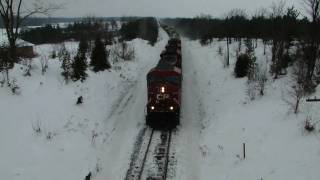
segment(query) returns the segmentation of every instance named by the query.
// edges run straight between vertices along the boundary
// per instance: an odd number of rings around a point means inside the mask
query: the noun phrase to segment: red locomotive
[[[181,91],[182,73],[181,64],[182,60],[181,55],[181,40],[178,38],[173,38],[169,40],[165,50],[160,55],[161,58],[158,63],[157,66],[150,70],[147,76],[148,95],[147,110],[146,120],[146,124],[153,128],[169,128],[171,129],[176,127],[180,122]]]

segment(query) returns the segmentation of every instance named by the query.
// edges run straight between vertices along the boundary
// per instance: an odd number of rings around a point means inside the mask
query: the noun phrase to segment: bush
[[[250,57],[246,54],[240,54],[238,58],[237,59],[237,60],[234,71],[236,77],[239,78],[245,77],[248,73],[248,72],[250,65],[251,61]]]
[[[315,127],[314,129],[314,123],[313,125],[311,117],[308,116],[305,122],[305,126],[304,127],[306,131],[310,132],[314,131]]]

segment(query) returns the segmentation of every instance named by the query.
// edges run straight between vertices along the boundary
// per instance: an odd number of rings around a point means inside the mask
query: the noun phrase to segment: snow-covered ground
[[[138,39],[131,41],[136,51],[134,62],[120,62],[114,65],[115,69],[95,74],[88,70],[89,77],[84,83],[80,82],[65,84],[61,75],[60,61],[56,60],[49,60],[49,70],[42,76],[38,57],[34,59],[31,77],[23,77],[24,69],[21,65],[16,65],[10,74],[12,79],[15,78],[21,89],[21,95],[11,95],[9,89],[4,87],[0,88],[0,140],[1,144],[0,153],[0,169],[1,179],[14,180],[65,180],[72,180],[83,179],[92,170],[95,179],[123,179],[127,170],[136,135],[144,124],[144,110],[146,102],[146,74],[150,68],[154,66],[158,60],[159,55],[169,37],[161,30],[160,40],[153,48],[146,41]],[[50,45],[36,46],[36,51],[40,54],[49,55],[54,46]],[[66,47],[71,51],[77,50],[77,43],[67,43]],[[81,94],[84,99],[84,104],[77,106],[76,101]],[[36,133],[32,127],[41,127],[41,133]],[[47,139],[47,135],[52,135],[52,139]]]
[[[224,47],[225,42],[213,42],[210,46],[203,47],[197,42],[185,40],[183,46],[183,73],[184,71],[182,114],[181,126],[178,138],[178,142],[176,179],[182,180],[207,179],[231,180],[248,179],[258,180],[265,179],[282,179],[299,180],[303,179],[314,180],[319,179],[320,174],[318,168],[320,160],[320,137],[319,132],[309,134],[303,131],[304,121],[308,112],[315,118],[320,118],[317,109],[320,105],[308,105],[303,100],[300,115],[294,115],[285,100],[289,98],[286,92],[289,81],[288,76],[275,81],[270,78],[266,88],[266,95],[253,101],[249,101],[246,95],[246,78],[240,79],[234,78],[233,73],[235,58],[233,53],[230,68],[224,68],[218,50],[219,45]],[[267,58],[263,55],[262,44],[256,50],[257,61],[263,64]],[[243,160],[243,143],[246,143],[246,158]],[[238,44],[234,43],[230,49],[236,49]]]
[[[61,75],[60,61],[56,60],[49,60],[49,68],[45,75],[41,75],[39,57],[34,59],[31,77],[23,77],[24,66],[16,65],[10,77],[15,78],[21,89],[21,95],[11,95],[8,88],[0,87],[0,171],[1,179],[12,180],[74,180],[83,179],[89,171],[93,171],[93,179],[100,180],[110,179],[115,180],[124,180],[136,138],[144,125],[144,115],[146,100],[146,72],[157,63],[161,51],[169,38],[161,29],[158,43],[153,48],[145,41],[137,39],[130,42],[136,49],[136,59],[131,62],[120,62],[114,65],[112,70],[98,73],[88,71],[89,77],[84,83],[80,82],[65,84]],[[318,165],[320,161],[320,132],[307,133],[302,130],[307,113],[315,119],[320,118],[319,105],[302,102],[300,114],[294,116],[285,100],[289,77],[283,77],[275,81],[269,78],[264,96],[252,101],[248,100],[246,93],[246,79],[235,79],[233,74],[235,56],[233,54],[230,68],[224,68],[218,50],[219,46],[225,47],[225,42],[214,41],[211,45],[203,47],[198,42],[183,39],[183,84],[181,125],[178,129],[173,148],[176,153],[176,168],[171,179],[184,180],[208,179],[227,180],[259,180],[263,179],[317,180],[320,176]],[[38,53],[49,55],[54,45],[35,46]],[[256,50],[259,63],[264,63],[266,58],[262,53],[261,42]],[[75,51],[78,44],[74,42],[66,43],[68,50]],[[81,94],[84,98],[84,104],[77,106],[76,101]],[[242,155],[242,143],[246,143],[246,159]],[[41,129],[40,134],[34,131],[38,125]],[[231,47],[232,51],[238,46],[235,42]],[[320,89],[316,94],[320,94]],[[50,135],[51,139],[46,138]]]

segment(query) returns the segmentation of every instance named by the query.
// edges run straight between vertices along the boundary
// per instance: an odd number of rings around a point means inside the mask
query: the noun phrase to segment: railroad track
[[[130,166],[127,172],[125,180],[166,180],[167,176],[169,161],[169,156],[171,140],[172,135],[171,131],[156,131],[150,128],[146,128],[138,138],[136,146],[137,146],[131,160]]]

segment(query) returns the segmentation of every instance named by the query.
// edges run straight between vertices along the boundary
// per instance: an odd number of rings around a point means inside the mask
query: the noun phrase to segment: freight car
[[[150,70],[147,75],[148,97],[147,107],[146,124],[153,128],[160,129],[166,128],[171,129],[175,127],[180,124],[180,117],[181,95],[182,72],[182,68],[181,64],[182,62],[181,49],[181,40],[177,38],[173,38],[168,41],[165,49],[160,56],[161,58],[158,63],[157,66]]]

